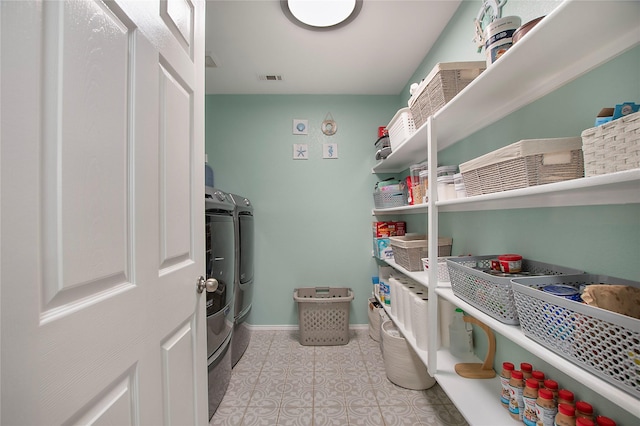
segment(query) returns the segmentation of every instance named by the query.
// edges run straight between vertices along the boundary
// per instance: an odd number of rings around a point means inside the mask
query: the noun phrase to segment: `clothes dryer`
[[[232,366],[240,360],[250,341],[250,329],[245,322],[251,310],[254,287],[254,207],[248,198],[235,194],[229,194],[235,205],[234,216],[234,224],[236,248],[235,273],[235,302],[234,335],[232,341]]]
[[[206,303],[207,327],[207,344],[209,395],[209,413],[210,419],[217,409],[226,391],[231,375],[231,353],[230,349],[232,338],[234,319],[235,241],[234,216],[235,206],[228,194],[216,189],[208,188],[205,195],[206,269],[206,279],[216,279],[218,286],[215,292],[207,292]]]

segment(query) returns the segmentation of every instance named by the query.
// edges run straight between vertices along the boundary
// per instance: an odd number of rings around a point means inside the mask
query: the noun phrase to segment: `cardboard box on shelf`
[[[393,258],[393,252],[391,247],[389,238],[374,238],[373,241],[374,256],[379,259],[383,260]]]
[[[381,238],[393,236],[401,236],[405,235],[406,231],[406,222],[383,221],[381,222],[373,222],[372,226],[373,236],[375,238]]]

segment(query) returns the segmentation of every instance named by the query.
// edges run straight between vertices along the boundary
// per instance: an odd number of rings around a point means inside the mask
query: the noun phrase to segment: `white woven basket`
[[[588,129],[582,132],[582,146],[584,157],[585,176],[593,176],[633,169],[640,168],[640,111],[594,128]]]
[[[579,137],[568,137],[566,138],[536,139],[522,140],[463,163],[459,166],[464,182],[466,192],[468,196],[473,196],[505,191],[584,177],[583,159],[581,148],[582,142]]]
[[[389,380],[397,385],[408,389],[417,390],[422,390],[427,389],[435,385],[436,380],[428,374],[426,367],[417,355],[391,321],[387,321],[382,324],[382,332],[381,330],[383,355],[386,374]]]

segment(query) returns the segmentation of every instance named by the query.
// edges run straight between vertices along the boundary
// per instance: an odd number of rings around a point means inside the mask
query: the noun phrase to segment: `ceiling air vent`
[[[259,75],[258,78],[261,81],[282,81],[283,79],[282,75]]]

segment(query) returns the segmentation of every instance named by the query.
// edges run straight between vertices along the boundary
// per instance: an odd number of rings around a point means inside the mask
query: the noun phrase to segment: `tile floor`
[[[231,380],[226,395],[210,423],[211,426],[224,425],[240,426],[257,425],[290,425],[311,426],[334,425],[338,426],[357,425],[373,426],[380,425],[393,426],[397,425],[460,426],[468,424],[438,385],[424,391],[413,391],[395,385],[386,378],[379,343],[370,338],[367,329],[352,330],[349,344],[341,346],[301,346],[298,340],[298,331],[253,331],[248,349],[233,370]]]

